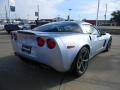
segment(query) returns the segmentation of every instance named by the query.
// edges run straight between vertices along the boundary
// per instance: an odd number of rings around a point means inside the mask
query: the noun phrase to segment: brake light
[[[48,48],[52,49],[55,48],[56,44],[56,42],[52,39],[47,39],[47,44]]]
[[[37,43],[39,47],[40,45],[40,47],[44,46],[45,42],[45,40],[43,38],[39,37],[37,39]]]

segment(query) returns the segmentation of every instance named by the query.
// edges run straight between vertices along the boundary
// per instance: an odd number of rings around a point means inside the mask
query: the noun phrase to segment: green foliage
[[[120,10],[119,10],[112,12],[111,17],[112,15],[111,21],[114,22],[116,22],[119,26],[120,24]]]

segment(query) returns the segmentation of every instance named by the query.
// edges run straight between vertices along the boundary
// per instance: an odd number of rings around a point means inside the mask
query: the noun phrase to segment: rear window
[[[67,23],[65,24],[48,24],[40,26],[32,30],[34,30],[42,32],[79,32],[80,34],[81,30],[78,24],[74,23]]]

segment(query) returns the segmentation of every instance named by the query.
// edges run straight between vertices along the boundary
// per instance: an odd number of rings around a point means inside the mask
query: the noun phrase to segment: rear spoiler
[[[18,31],[18,33],[25,34],[34,35],[36,34],[31,32],[25,31]]]

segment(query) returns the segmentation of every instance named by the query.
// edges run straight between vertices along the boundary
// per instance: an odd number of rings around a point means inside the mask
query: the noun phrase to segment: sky
[[[32,19],[36,19],[34,12],[37,11],[37,6],[39,5],[40,14],[39,12],[40,19],[47,18],[54,18],[59,16],[65,18],[70,14],[72,18],[76,20],[89,19],[96,19],[97,13],[97,6],[98,0],[16,0],[15,4],[14,1],[14,0],[9,0],[12,1],[14,2],[10,2],[11,6],[12,5],[14,4],[16,8],[16,12],[15,13],[11,12],[10,14],[10,18],[16,18],[14,17],[21,18]],[[104,19],[105,10],[106,8],[106,3],[108,7],[107,14],[107,19],[110,19],[111,17],[111,13],[116,10],[120,10],[119,4],[120,6],[120,0],[100,0],[100,6],[99,19]],[[7,4],[8,6],[7,2],[8,0],[0,0],[0,18],[5,18],[5,4],[8,9]],[[67,10],[69,9],[73,9],[71,11]]]

